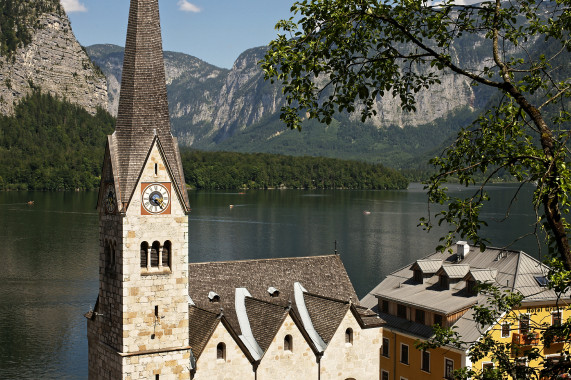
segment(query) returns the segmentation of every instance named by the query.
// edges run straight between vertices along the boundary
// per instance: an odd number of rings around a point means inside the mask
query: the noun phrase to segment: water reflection
[[[427,234],[417,227],[419,217],[426,215],[426,197],[420,184],[405,191],[249,191],[244,194],[229,192],[189,192],[193,210],[189,218],[189,259],[193,262],[331,254],[335,248],[335,243],[359,296],[363,296],[387,274],[431,252],[444,228]],[[98,287],[98,226],[95,205],[97,193],[0,193],[0,231],[2,264],[0,268],[0,377],[10,379],[32,379],[43,378],[78,379],[87,377],[87,344],[84,314],[94,304]],[[526,188],[510,214],[514,217],[503,223],[492,222],[485,232],[497,246],[508,244],[530,226],[535,220],[530,204],[532,188]],[[484,210],[486,216],[501,219],[515,185],[493,187],[493,201]],[[533,239],[529,238],[512,246],[534,255],[536,251]],[[457,188],[459,195],[474,189]],[[27,200],[35,200],[35,206],[27,206]]]

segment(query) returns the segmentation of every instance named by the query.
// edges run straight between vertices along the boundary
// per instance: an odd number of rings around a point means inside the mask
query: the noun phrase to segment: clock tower
[[[177,142],[170,129],[159,15],[158,0],[131,0],[116,131],[107,140],[98,204],[100,248],[99,263],[99,292],[94,308],[88,314],[89,379],[190,379],[191,355],[189,343],[188,284],[188,214],[190,210]]]

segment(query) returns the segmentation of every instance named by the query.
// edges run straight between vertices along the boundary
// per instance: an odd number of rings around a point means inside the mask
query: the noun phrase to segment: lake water
[[[0,192],[0,379],[87,379],[87,346],[85,313],[94,305],[98,290],[98,227],[95,205],[97,192],[64,193]],[[419,218],[427,214],[426,198],[421,185],[413,184],[405,191],[307,191],[287,190],[235,192],[189,192],[192,209],[189,219],[189,259],[194,262],[332,254],[335,248],[335,243],[359,297],[363,296],[389,273],[433,251],[444,228],[427,234],[417,227]],[[535,219],[530,203],[532,188],[527,188],[511,210],[510,219],[503,223],[491,222],[486,232],[495,246],[507,245],[530,228]],[[499,185],[492,188],[492,202],[485,210],[486,217],[501,219],[517,185]],[[537,245],[531,237],[512,245],[537,257]],[[27,206],[27,200],[35,200],[34,206]],[[457,188],[464,193],[471,190]]]

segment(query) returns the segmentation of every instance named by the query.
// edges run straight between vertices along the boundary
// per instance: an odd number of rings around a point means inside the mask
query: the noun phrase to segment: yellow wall
[[[417,339],[393,332],[386,328],[383,330],[383,338],[389,338],[389,358],[384,357],[381,349],[381,357],[380,364],[381,370],[388,371],[390,380],[400,380],[401,377],[409,380],[424,379],[434,379],[442,380],[444,375],[445,357],[454,361],[454,370],[459,369],[463,365],[461,353],[449,348],[441,348],[429,350],[430,356],[430,372],[421,371],[422,353],[414,347]],[[409,348],[409,365],[401,363],[401,344],[406,344]],[[378,378],[382,379],[381,373]]]
[[[512,313],[506,314],[492,329],[491,333],[493,338],[500,343],[512,343],[513,333],[519,333],[519,315],[524,314],[528,314],[530,318],[529,330],[539,332],[543,330],[552,323],[552,312],[558,310],[552,302],[551,304],[546,304],[534,306],[523,306],[517,309]],[[532,347],[538,348],[541,355],[556,355],[562,351],[564,343],[553,343],[548,347],[544,347],[540,338],[538,344],[533,346],[522,346],[520,353]],[[477,370],[481,370],[484,363],[493,361],[489,356],[473,364],[473,369]],[[571,316],[571,311],[567,310],[565,306],[560,305],[559,310],[561,311],[562,321],[564,321]],[[501,333],[503,323],[510,323],[510,334],[506,337],[502,337]],[[540,365],[540,360],[534,360],[527,365],[535,367]],[[523,355],[515,352],[510,356],[514,359]]]

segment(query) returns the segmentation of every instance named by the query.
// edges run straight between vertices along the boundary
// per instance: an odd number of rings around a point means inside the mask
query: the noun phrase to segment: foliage
[[[30,30],[36,27],[36,22],[40,14],[48,12],[57,12],[61,14],[63,11],[59,0],[28,0],[24,1],[18,0],[0,0],[0,56],[8,57],[19,48],[25,46],[31,42],[32,34]]]
[[[406,179],[395,171],[375,164],[318,157],[295,157],[257,153],[253,154],[226,152],[207,152],[186,150],[181,152],[186,181],[192,187],[198,189],[257,189],[280,188],[309,189],[335,189],[339,188],[354,189],[405,189],[408,185]]]
[[[21,101],[16,107],[14,117],[0,116],[0,189],[60,190],[81,189],[92,189],[99,186],[101,165],[103,159],[106,135],[113,133],[115,121],[106,111],[98,110],[94,117],[79,106],[55,98],[49,95],[36,92]]]
[[[439,247],[443,250],[459,237],[468,239],[484,248],[488,241],[479,232],[486,222],[480,215],[482,203],[490,198],[485,186],[501,171],[508,172],[523,183],[531,182],[537,185],[532,204],[538,216],[537,223],[529,232],[544,240],[559,264],[554,274],[563,276],[566,291],[570,285],[571,251],[567,236],[570,228],[565,216],[569,211],[568,193],[571,183],[568,145],[571,97],[570,56],[571,0],[550,1],[516,0],[508,2],[497,0],[470,5],[459,5],[450,0],[434,3],[418,0],[360,0],[352,2],[341,0],[304,0],[294,4],[292,11],[296,16],[280,22],[277,27],[286,33],[273,41],[262,65],[267,78],[282,82],[288,105],[282,109],[281,119],[291,128],[300,128],[305,117],[331,124],[334,114],[342,111],[359,112],[363,121],[375,114],[375,100],[384,95],[396,97],[404,111],[414,111],[418,92],[438,84],[441,75],[452,73],[470,79],[474,85],[494,89],[498,101],[490,110],[479,116],[472,125],[461,130],[454,142],[430,163],[438,170],[427,182],[429,201],[449,206],[434,218],[426,218],[421,224],[428,230],[437,222],[452,226]],[[464,52],[455,60],[451,52],[458,51],[458,40],[484,38],[478,46],[489,52],[481,65],[470,61]],[[452,198],[444,185],[452,177],[464,185],[480,184],[477,191],[466,198]],[[496,358],[507,369],[513,362],[498,354]],[[518,379],[521,374],[509,370],[506,375]],[[486,338],[477,343],[486,347]]]

